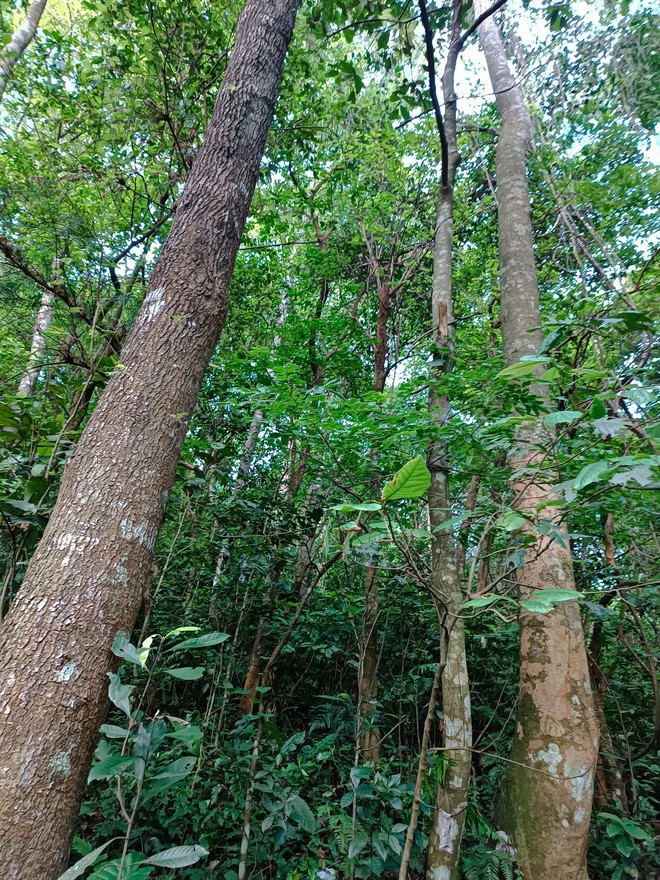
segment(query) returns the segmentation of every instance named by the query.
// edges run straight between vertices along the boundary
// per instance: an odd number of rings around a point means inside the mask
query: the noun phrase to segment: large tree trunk
[[[560,877],[586,879],[586,856],[595,767],[598,750],[598,732],[578,602],[562,602],[548,615],[520,611],[520,687],[515,736],[500,809],[505,829],[513,841],[524,880],[556,880]],[[532,240],[531,212],[526,174],[526,158],[531,136],[531,122],[525,102],[509,70],[499,30],[489,18],[478,29],[502,123],[497,149],[498,219],[500,256],[501,317],[505,363],[513,364],[523,356],[536,354],[542,337],[537,282]],[[556,512],[556,499],[546,478],[537,476],[551,435],[537,419],[523,425],[510,459],[514,505],[529,518],[526,531],[533,539],[517,577],[522,597],[545,588],[575,589],[568,535]],[[539,517],[552,518],[563,533],[560,539],[539,536],[533,525]],[[475,16],[486,8],[486,0],[475,0]],[[535,393],[545,397],[543,386],[538,385]]]
[[[65,471],[58,500],[17,599],[4,623],[0,667],[0,715],[3,725],[0,783],[1,876],[12,880],[56,878],[62,870],[99,727],[107,711],[106,672],[112,664],[110,647],[118,631],[131,632],[149,580],[152,554],[189,419],[194,408],[205,371],[226,318],[228,286],[257,178],[299,0],[247,0],[238,24],[235,46],[205,139],[153,274],[147,295],[122,352],[121,363],[96,408]]]
[[[14,33],[9,43],[5,46],[0,55],[0,103],[2,102],[6,88],[7,82],[17,62],[34,37],[41,17],[46,5],[47,0],[33,0],[28,9],[25,20]]]

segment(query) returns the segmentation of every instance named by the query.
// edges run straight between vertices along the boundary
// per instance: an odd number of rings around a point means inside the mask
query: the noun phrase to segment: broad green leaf
[[[574,590],[550,588],[534,592],[529,598],[534,600],[539,599],[550,601],[550,602],[557,603],[568,601],[575,601],[579,599],[579,594]]]
[[[211,632],[197,638],[187,639],[170,649],[172,651],[186,650],[211,647],[222,643],[230,638],[228,633]]]
[[[495,524],[497,527],[510,532],[515,531],[523,527],[527,521],[525,517],[514,511],[509,511],[499,517]]]
[[[145,880],[152,874],[154,869],[150,867],[141,867],[143,857],[141,853],[135,853],[133,852],[128,854],[120,874],[121,859],[117,858],[105,863],[94,871],[89,880],[121,880],[140,880]]]
[[[302,829],[309,833],[314,833],[316,829],[316,820],[308,804],[299,796],[295,796],[291,801],[293,809],[292,816],[298,823]]]
[[[653,329],[653,322],[649,316],[642,312],[636,311],[624,311],[617,314],[617,317],[621,319],[625,326],[625,332],[638,332]]]
[[[129,768],[134,766],[135,760],[133,756],[110,756],[110,757],[95,764],[91,767],[88,777],[88,783],[97,780],[109,778],[120,774]]]
[[[172,668],[164,670],[167,674],[178,679],[187,681],[198,680],[204,675],[205,667],[181,667],[179,668]]]
[[[567,410],[547,414],[544,418],[543,421],[546,426],[551,427],[561,424],[569,424],[579,419],[582,415],[581,411]]]
[[[501,599],[502,597],[495,595],[483,595],[467,601],[461,604],[460,608],[479,608],[488,606]]]
[[[361,831],[357,831],[355,835],[350,842],[348,850],[348,855],[349,859],[355,859],[368,843],[368,837]]]
[[[167,633],[164,638],[166,639],[175,637],[185,632],[199,632],[202,627],[192,626],[181,626]]]
[[[653,476],[649,465],[640,463],[634,467],[617,474],[611,478],[609,482],[614,485],[627,485],[628,482],[635,481],[640,485],[645,486],[651,483]]]
[[[342,513],[346,513],[354,511],[377,511],[383,508],[379,502],[365,502],[363,503],[342,503],[331,506],[330,509]]]
[[[406,463],[397,473],[392,480],[387,482],[382,493],[383,502],[400,499],[414,499],[423,496],[429,489],[431,482],[431,475],[422,456],[418,456]]]
[[[124,633],[118,632],[112,646],[112,652],[119,657],[140,666],[144,665],[136,647],[131,643]]]
[[[550,358],[541,356],[533,356],[524,358],[500,371],[497,375],[498,378],[524,378],[533,376],[539,366],[550,363]]]
[[[86,855],[65,871],[57,880],[75,880],[79,877],[89,868],[93,866],[102,854],[111,844],[114,840],[110,840],[101,846]]]
[[[131,709],[129,699],[130,695],[134,689],[134,686],[122,684],[118,675],[111,673],[107,673],[110,680],[108,694],[109,698],[114,705],[122,711],[130,718],[131,716]]]
[[[554,606],[552,601],[539,598],[531,598],[527,600],[520,601],[520,605],[528,611],[534,613],[538,613],[543,614],[548,613],[553,610]]]
[[[181,727],[172,732],[168,733],[166,737],[175,739],[187,744],[191,744],[196,742],[202,738],[203,732],[199,726],[192,726],[188,727]]]
[[[609,464],[605,461],[598,461],[584,466],[573,481],[573,488],[577,491],[591,484],[600,480],[609,470]]]
[[[452,529],[457,525],[462,524],[467,519],[475,513],[468,511],[444,521],[435,527],[432,532],[436,533],[448,529]]]
[[[591,419],[598,420],[606,417],[607,413],[607,409],[603,401],[598,398],[594,398],[589,409],[589,415]]]
[[[202,858],[208,855],[208,850],[198,844],[191,846],[184,846],[174,847],[163,851],[144,860],[144,864],[153,865],[172,869],[186,867],[195,864]]]
[[[197,762],[197,758],[193,757],[184,757],[173,762],[166,767],[159,773],[149,779],[142,793],[142,804],[151,799],[155,795],[166,791],[184,779],[192,773]]]
[[[129,736],[130,730],[122,728],[116,725],[109,724],[105,724],[100,727],[100,732],[110,739],[124,739]]]

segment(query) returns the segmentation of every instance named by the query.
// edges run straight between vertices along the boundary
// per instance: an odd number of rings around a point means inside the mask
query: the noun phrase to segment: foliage
[[[590,877],[651,878],[657,871],[649,837],[657,808],[652,754],[656,623],[659,399],[657,351],[659,188],[648,140],[658,118],[654,14],[612,3],[598,17],[554,3],[540,15],[527,6],[503,18],[534,113],[536,135],[528,169],[545,336],[538,356],[505,368],[501,360],[493,109],[469,97],[469,71],[459,85],[459,168],[455,198],[453,370],[437,379],[437,393],[451,400],[451,416],[440,426],[428,416],[429,366],[435,358],[429,310],[439,148],[429,99],[416,9],[408,3],[324,2],[303,5],[261,174],[232,283],[230,314],[191,421],[155,554],[151,590],[134,633],[118,635],[114,650],[122,665],[110,673],[111,716],[104,725],[81,813],[69,876],[110,877],[137,878],[159,876],[237,878],[250,780],[253,788],[247,856],[250,876],[268,878],[377,877],[396,873],[409,820],[421,736],[438,654],[438,618],[428,593],[431,533],[424,498],[430,479],[424,456],[431,441],[448,449],[452,505],[442,526],[465,552],[463,581],[475,747],[463,876],[517,877],[494,823],[517,696],[517,616],[519,609],[550,614],[577,594],[546,590],[520,601],[514,575],[536,535],[557,537],[557,510],[568,523],[581,611],[597,662],[594,673],[626,799],[601,804],[592,826]],[[40,32],[14,72],[3,104],[0,137],[0,317],[2,321],[0,429],[1,614],[10,607],[55,501],[63,469],[119,358],[207,122],[230,49],[240,3],[50,2]],[[365,570],[376,565],[379,583],[377,724],[383,736],[380,766],[359,761],[357,676],[362,662]],[[525,516],[514,510],[506,462],[521,424],[536,415],[542,420],[542,475],[555,487],[556,503]],[[54,312],[34,396],[17,395],[44,286],[57,287]],[[430,759],[410,873],[423,872],[435,785],[447,763]],[[385,393],[373,391],[379,284],[396,290],[386,319]],[[261,666],[251,714],[240,709],[255,645]],[[445,50],[446,8],[429,2],[440,52]],[[441,717],[431,727],[431,756],[441,743]],[[464,509],[473,477],[479,484],[473,510]],[[514,42],[517,16],[523,41],[534,38],[528,51]],[[548,390],[546,407],[533,391],[538,382]],[[205,863],[173,864],[203,853]]]

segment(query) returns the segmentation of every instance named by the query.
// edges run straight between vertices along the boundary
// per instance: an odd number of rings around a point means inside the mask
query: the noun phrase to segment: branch
[[[71,308],[79,308],[78,304],[71,299],[63,283],[53,283],[48,281],[35,266],[31,265],[21,250],[4,236],[0,236],[0,251],[10,266],[18,270],[44,290],[48,291]]]
[[[445,128],[436,88],[436,74],[433,44],[433,31],[430,24],[425,0],[418,0],[422,22],[424,28],[426,53],[429,82],[429,90],[441,144],[441,183],[443,188],[447,188],[449,181],[449,152]]]
[[[475,21],[471,24],[460,38],[457,51],[460,52],[469,38],[487,18],[491,16],[506,3],[506,0],[496,0],[496,2],[475,19]]]

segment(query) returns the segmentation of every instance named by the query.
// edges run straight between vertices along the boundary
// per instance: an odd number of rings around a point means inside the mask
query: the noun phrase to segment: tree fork
[[[234,48],[207,133],[153,274],[147,295],[122,352],[121,362],[94,412],[65,471],[56,507],[26,574],[22,589],[4,624],[0,680],[1,755],[0,760],[0,820],[3,830],[0,875],[8,880],[54,880],[67,860],[70,838],[100,726],[107,710],[106,673],[111,666],[111,646],[118,631],[131,632],[148,583],[152,555],[186,430],[207,367],[226,319],[228,288],[276,102],[284,61],[300,0],[247,0],[239,20]]]

